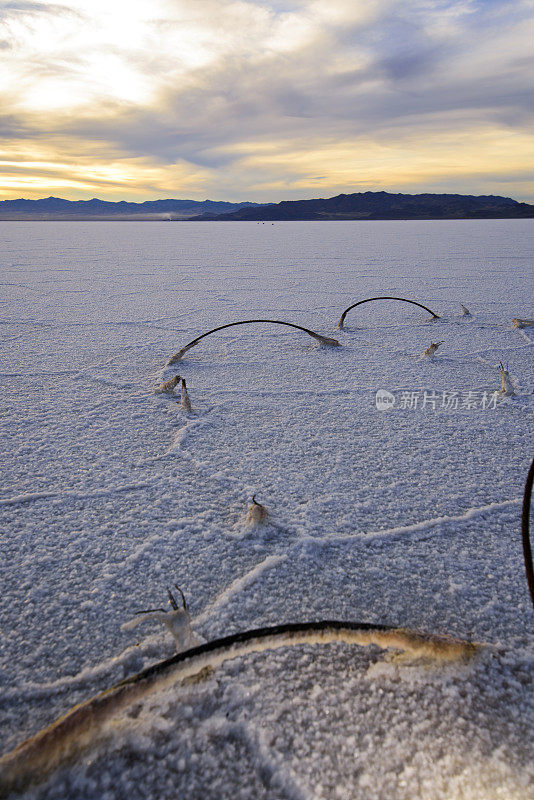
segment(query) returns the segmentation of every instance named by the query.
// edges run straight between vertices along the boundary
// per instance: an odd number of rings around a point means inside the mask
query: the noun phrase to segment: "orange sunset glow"
[[[72,199],[145,200],[160,197],[219,198],[265,202],[364,190],[463,192],[475,194],[504,194],[526,202],[534,200],[534,140],[530,94],[534,32],[534,2],[411,0],[406,2],[350,0],[197,0],[161,0],[36,2],[21,0],[0,3],[0,173],[0,199],[57,195]]]

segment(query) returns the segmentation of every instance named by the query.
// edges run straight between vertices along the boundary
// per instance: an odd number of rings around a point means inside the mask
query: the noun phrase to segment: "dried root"
[[[534,606],[534,567],[532,557],[532,550],[530,540],[530,512],[532,493],[532,488],[534,481],[534,459],[530,466],[525,485],[522,509],[522,535],[523,551],[526,574],[526,578],[533,606]]]
[[[229,660],[252,653],[300,645],[323,645],[334,642],[363,646],[376,645],[381,648],[408,651],[418,658],[424,657],[435,660],[437,664],[456,663],[468,663],[482,647],[468,642],[406,630],[353,622],[333,621],[288,623],[288,624],[242,632],[204,644],[158,663],[124,680],[102,693],[75,707],[65,715],[0,758],[0,797],[6,797],[12,792],[20,792],[30,786],[42,783],[51,772],[70,763],[101,739],[103,726],[117,715],[157,691],[183,682],[193,676],[201,676],[206,667],[215,668]]]
[[[511,381],[508,369],[508,364],[504,367],[501,361],[499,367],[499,372],[501,376],[501,394],[514,395],[515,393],[513,385]]]
[[[163,383],[158,387],[154,390],[156,394],[163,393],[169,394],[173,394],[175,388],[181,380],[181,376],[175,375],[174,377],[167,381]]]
[[[412,304],[424,309],[432,315],[432,320],[440,319],[440,316],[422,304],[412,300],[390,296],[382,296],[364,299],[353,304],[344,310],[336,327],[341,330],[344,328],[344,321],[349,311],[365,303],[378,300],[395,300]]]
[[[182,409],[188,412],[192,412],[192,407],[189,395],[187,389],[185,378],[181,378],[181,395],[180,404]]]
[[[304,327],[283,321],[267,319],[254,319],[252,320],[244,320],[225,324],[217,327],[199,336],[184,346],[168,360],[167,365],[171,365],[181,361],[186,352],[196,345],[203,339],[208,336],[221,330],[235,326],[256,323],[268,323],[286,326],[305,332],[320,343],[332,347],[341,347],[340,342],[333,338],[324,336]]]
[[[427,357],[428,358],[433,359],[435,353],[439,347],[443,342],[439,342],[435,343],[431,343],[431,345],[426,349],[422,355],[423,357]]]
[[[268,517],[268,512],[266,507],[256,501],[255,494],[252,498],[252,505],[249,507],[247,517],[247,522],[254,524],[263,524]]]

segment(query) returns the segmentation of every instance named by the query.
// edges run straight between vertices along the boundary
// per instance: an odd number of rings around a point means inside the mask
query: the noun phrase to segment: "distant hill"
[[[193,219],[201,221],[211,220],[230,221],[338,220],[452,219],[495,218],[534,218],[534,205],[518,202],[510,198],[495,196],[477,196],[453,194],[393,194],[386,192],[365,192],[350,194],[341,194],[333,198],[293,201],[288,201],[243,209],[222,215],[204,214]]]
[[[365,192],[350,194],[341,194],[332,198],[280,202],[276,204],[238,203],[206,200],[166,199],[137,203],[124,201],[110,202],[95,198],[87,201],[73,201],[52,197],[36,200],[21,199],[0,201],[0,220],[151,220],[240,221],[328,220],[461,219],[492,218],[534,218],[534,206],[501,196],[477,196],[454,194],[394,194],[386,192]]]
[[[42,199],[34,200],[20,199],[0,201],[0,220],[27,220],[110,219],[184,219],[204,213],[219,214],[236,211],[242,208],[257,205],[249,202],[237,203],[210,200],[202,201],[175,199],[167,199],[138,203],[122,201],[118,202],[104,201],[96,198],[86,201],[71,201],[60,198],[49,197]]]

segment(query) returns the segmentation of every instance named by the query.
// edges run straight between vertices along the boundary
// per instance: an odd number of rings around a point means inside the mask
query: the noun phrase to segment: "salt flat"
[[[166,605],[166,589],[177,581],[188,597],[195,631],[206,639],[265,625],[313,619],[346,619],[453,635],[488,644],[473,663],[438,667],[396,662],[376,648],[304,646],[232,660],[196,685],[159,693],[103,732],[104,745],[52,777],[31,795],[42,798],[225,798],[534,798],[534,614],[524,578],[520,533],[521,497],[533,450],[534,331],[513,329],[512,317],[533,317],[532,221],[483,221],[304,223],[4,223],[0,224],[2,337],[1,619],[1,752],[5,752],[85,698],[173,652],[173,640],[156,624],[120,630],[137,610]],[[322,348],[304,333],[265,323],[227,329],[204,340],[172,368],[165,361],[188,341],[218,324],[252,318],[284,319],[339,339],[342,348]],[[437,322],[416,306],[386,301],[370,303],[349,313],[344,331],[334,329],[343,309],[362,298],[386,294],[419,300],[443,317]],[[186,378],[195,413],[188,415],[168,396],[154,394],[154,387],[178,372]],[[253,494],[270,510],[270,524],[252,528],[244,520]],[[498,362],[507,362],[516,393],[483,407],[500,385]],[[393,410],[377,411],[374,394],[381,388],[395,394]],[[419,356],[432,341],[444,341],[432,362]],[[454,391],[461,401],[441,407]],[[471,391],[475,406],[462,403]],[[460,302],[473,313],[462,317]]]

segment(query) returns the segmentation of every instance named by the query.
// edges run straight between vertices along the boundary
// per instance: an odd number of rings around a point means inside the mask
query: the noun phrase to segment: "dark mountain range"
[[[294,201],[288,201],[249,208],[243,208],[237,211],[220,215],[204,214],[194,220],[247,221],[318,220],[373,220],[502,218],[534,217],[534,206],[508,198],[496,196],[477,196],[453,194],[392,194],[385,192],[367,192],[351,194],[342,194],[332,198]]]
[[[221,201],[199,201],[175,199],[167,199],[138,203],[122,201],[118,202],[104,201],[96,198],[86,201],[71,201],[60,198],[49,197],[44,199],[34,200],[20,199],[0,201],[0,219],[23,220],[105,219],[184,219],[204,213],[219,214],[235,211],[243,207],[257,205],[253,203],[233,203]]]
[[[233,221],[335,220],[454,219],[494,218],[534,218],[534,206],[501,196],[477,196],[453,194],[393,194],[385,192],[366,192],[350,194],[342,194],[331,198],[280,202],[276,204],[236,203],[209,200],[203,201],[167,199],[137,203],[124,201],[112,202],[95,199],[84,201],[72,201],[52,197],[36,200],[21,199],[0,201],[0,220],[156,220]]]

